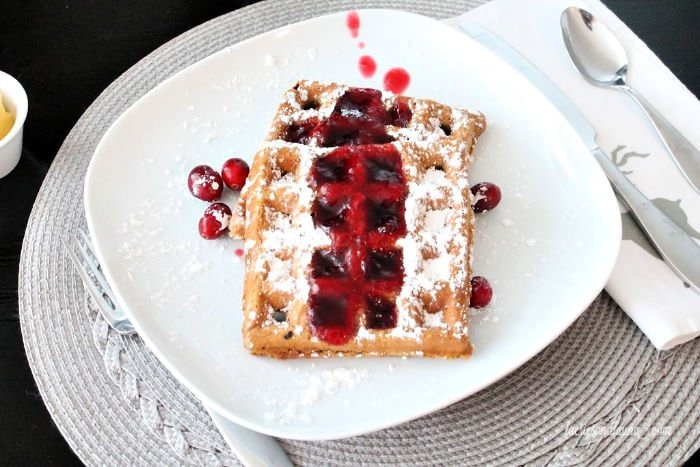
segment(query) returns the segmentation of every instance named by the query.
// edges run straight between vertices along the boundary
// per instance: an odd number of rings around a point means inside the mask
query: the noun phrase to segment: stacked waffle
[[[244,344],[252,354],[285,358],[347,354],[467,358],[471,353],[467,326],[470,292],[473,215],[467,172],[476,138],[486,129],[484,116],[426,100],[384,95],[379,91],[302,80],[287,92],[275,116],[265,144],[254,157],[251,172],[233,215],[231,234],[246,241],[246,272],[243,302],[244,321],[243,326]]]

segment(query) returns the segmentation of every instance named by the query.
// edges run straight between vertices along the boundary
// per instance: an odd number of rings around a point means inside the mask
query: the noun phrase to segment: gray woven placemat
[[[393,7],[442,18],[462,13],[485,0],[438,1],[424,0],[350,2],[270,0],[219,17],[184,34],[154,51],[110,85],[77,122],[59,151],[39,193],[25,234],[19,280],[20,316],[27,356],[42,397],[59,429],[80,458],[87,464],[130,465],[233,465],[238,464],[199,402],[163,368],[138,337],[124,338],[113,333],[95,311],[61,246],[60,238],[84,225],[82,191],[85,171],[96,144],[115,118],[147,91],[177,71],[222,48],[275,27],[329,12],[364,7]],[[406,424],[369,435],[344,440],[323,442],[280,441],[294,462],[305,465],[406,464],[530,464],[541,465],[606,464],[679,464],[700,447],[700,339],[665,353],[657,353],[643,335],[607,295],[602,293],[579,320],[551,345],[510,376],[471,397],[441,411]]]

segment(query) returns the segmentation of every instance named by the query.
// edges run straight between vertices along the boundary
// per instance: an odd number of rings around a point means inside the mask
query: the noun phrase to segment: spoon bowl
[[[609,87],[626,92],[641,109],[650,122],[679,171],[694,190],[700,194],[700,151],[691,143],[657,110],[641,95],[627,85],[628,57],[623,45],[611,31],[588,11],[575,7],[568,7],[561,15],[560,22],[563,39],[568,53],[579,72],[589,81],[597,85]]]
[[[576,67],[584,77],[596,84],[605,85],[624,85],[628,66],[628,58],[625,50],[620,42],[606,26],[600,22],[588,11],[575,7],[569,7],[563,13],[560,20],[565,45]]]

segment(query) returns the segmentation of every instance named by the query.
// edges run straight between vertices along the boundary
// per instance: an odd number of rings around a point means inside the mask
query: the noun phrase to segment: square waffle
[[[245,239],[246,267],[243,302],[243,343],[252,354],[284,358],[352,354],[468,358],[471,353],[467,324],[470,290],[473,225],[472,197],[466,175],[473,147],[486,126],[483,114],[455,109],[430,100],[384,95],[379,91],[301,80],[284,95],[264,145],[255,155],[248,181],[236,206],[230,228],[232,236]]]

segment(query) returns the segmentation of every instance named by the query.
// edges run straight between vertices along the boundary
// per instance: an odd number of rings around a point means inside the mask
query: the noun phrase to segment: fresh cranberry
[[[208,165],[198,165],[191,170],[188,176],[188,187],[193,196],[204,201],[214,201],[220,199],[223,189],[223,183],[221,175]]]
[[[478,276],[474,276],[471,280],[471,288],[472,286],[470,301],[470,307],[475,308],[483,308],[489,304],[493,295],[493,291],[488,281],[484,277]]]
[[[244,160],[237,158],[230,158],[224,162],[221,173],[223,181],[228,188],[236,191],[241,190],[245,183],[250,170],[248,165]]]
[[[501,190],[497,185],[489,182],[481,182],[471,187],[471,191],[475,198],[473,206],[474,212],[478,213],[494,209],[499,203],[501,199]]]
[[[232,213],[230,208],[225,203],[212,203],[204,212],[203,216],[199,219],[199,232],[202,237],[206,239],[214,239],[219,237],[227,230]]]

